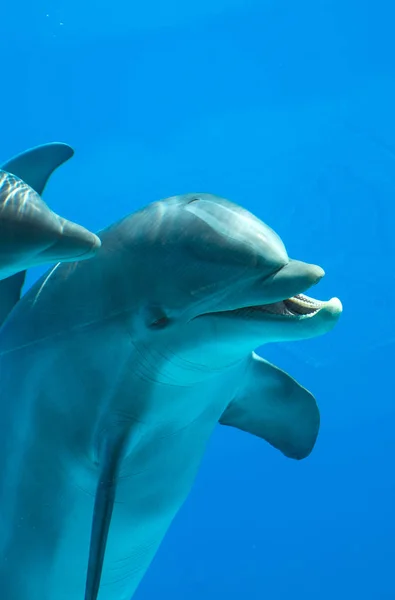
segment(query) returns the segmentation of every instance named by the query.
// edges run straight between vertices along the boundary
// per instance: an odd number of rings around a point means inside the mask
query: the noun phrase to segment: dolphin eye
[[[150,329],[158,330],[161,329],[165,328],[168,325],[169,321],[168,317],[164,316],[161,317],[150,323]]]
[[[170,323],[170,319],[159,306],[151,306],[146,308],[146,325],[149,329],[154,330],[160,330],[166,328]]]

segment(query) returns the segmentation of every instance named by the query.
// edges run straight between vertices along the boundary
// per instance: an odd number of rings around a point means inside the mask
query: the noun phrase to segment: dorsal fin
[[[123,439],[118,439],[115,443],[109,442],[102,448],[101,457],[101,465],[96,492],[91,532],[87,577],[85,591],[85,600],[97,600],[99,591],[106,546],[114,505],[119,468],[123,455],[124,446]]]
[[[42,145],[28,150],[14,157],[2,165],[1,169],[14,175],[20,178],[32,188],[41,196],[50,177],[54,170],[73,156],[74,150],[66,144],[55,142]]]
[[[25,281],[26,272],[25,270],[0,281],[0,328],[11,311],[20,299],[23,286]]]

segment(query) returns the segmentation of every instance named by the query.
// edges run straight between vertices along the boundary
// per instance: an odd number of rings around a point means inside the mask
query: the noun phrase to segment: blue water
[[[188,191],[209,191],[246,206],[279,232],[293,257],[322,265],[328,273],[314,293],[323,297],[340,296],[345,312],[336,330],[321,339],[262,348],[264,355],[293,375],[316,395],[323,420],[316,448],[307,460],[295,463],[251,435],[218,427],[191,493],[136,594],[135,599],[247,600],[395,600],[395,526],[394,423],[395,293],[395,67],[394,4],[389,0],[361,1],[341,0],[206,0],[198,2],[159,2],[48,0],[16,0],[1,7],[1,160],[39,143],[61,139],[75,147],[76,156],[53,177],[44,198],[55,211],[96,231],[150,201]]]

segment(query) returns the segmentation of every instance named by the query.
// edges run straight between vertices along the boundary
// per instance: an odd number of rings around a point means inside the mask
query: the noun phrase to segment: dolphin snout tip
[[[67,256],[71,259],[75,259],[80,260],[89,258],[95,255],[98,250],[101,246],[101,239],[95,234],[81,225],[71,222],[65,222],[63,225],[63,230],[61,239],[58,247],[63,249],[65,259]]]
[[[102,244],[100,238],[96,235],[90,232],[87,232],[89,235],[86,240],[86,250],[78,257],[81,258],[89,258],[95,255],[100,248]]]
[[[94,257],[101,246],[101,241],[99,237],[87,229],[77,224],[62,219],[61,224],[61,232],[54,244],[42,253],[42,256],[49,260],[54,260],[62,262],[67,262],[83,260]]]
[[[328,313],[329,313],[333,316],[337,316],[341,314],[343,311],[343,307],[341,302],[339,298],[335,297],[332,297],[327,303],[325,307]]]
[[[325,275],[325,273],[324,269],[317,265],[311,265],[311,277],[313,280],[313,285],[318,283]]]

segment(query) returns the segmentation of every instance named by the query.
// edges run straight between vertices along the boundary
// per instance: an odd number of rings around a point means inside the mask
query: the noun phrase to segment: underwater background
[[[179,513],[134,599],[170,598],[174,600],[261,599],[279,600],[395,600],[395,431],[395,307],[395,4],[389,0],[254,0],[148,1],[6,0],[1,7],[0,51],[2,59],[0,160],[5,160],[29,147],[54,140],[67,142],[75,148],[75,157],[52,177],[44,198],[54,211],[95,231],[151,201],[185,192],[208,192],[229,198],[251,210],[280,234],[292,257],[321,265],[328,274],[314,292],[319,298],[340,297],[345,311],[334,331],[320,339],[262,347],[259,352],[283,368],[315,394],[321,411],[321,430],[314,452],[305,461],[293,462],[260,440],[236,430],[217,426],[191,494]],[[28,275],[30,284],[44,269],[35,269]]]

